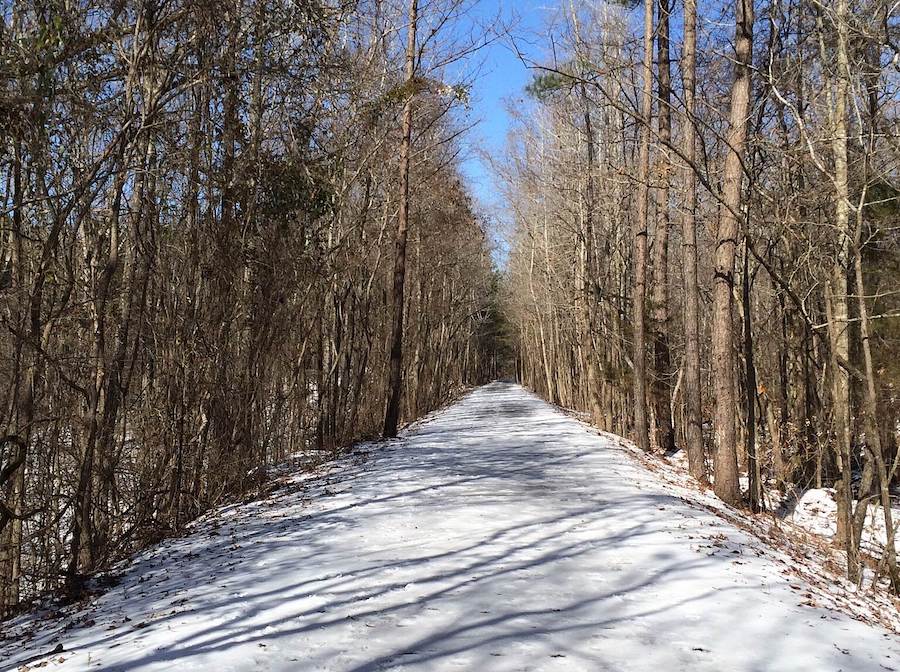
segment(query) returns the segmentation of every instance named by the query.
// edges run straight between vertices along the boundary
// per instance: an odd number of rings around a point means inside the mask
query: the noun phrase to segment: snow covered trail
[[[0,642],[0,668],[9,669],[62,643],[63,652],[39,659],[51,670],[319,670],[355,672],[383,670],[653,670],[900,670],[900,643],[892,634],[829,610],[805,605],[807,586],[786,572],[780,556],[649,473],[613,438],[601,436],[515,385],[493,384],[477,390],[395,442],[372,448],[367,460],[349,457],[318,481],[294,475],[267,500],[231,507],[199,523],[191,534],[142,554],[125,570],[121,582],[88,605],[49,622],[27,617],[3,625],[8,639]],[[25,648],[17,640],[25,631],[33,635]]]

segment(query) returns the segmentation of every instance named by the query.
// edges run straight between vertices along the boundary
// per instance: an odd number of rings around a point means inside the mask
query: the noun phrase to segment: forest
[[[695,480],[711,483],[721,501],[758,512],[771,507],[767,489],[790,492],[833,486],[837,507],[835,544],[845,552],[847,578],[861,583],[864,564],[874,562],[877,578],[900,590],[890,492],[898,481],[900,422],[900,172],[898,89],[900,82],[900,17],[891,3],[739,0],[716,16],[701,16],[695,0],[660,0],[638,9],[609,3],[564,3],[544,39],[552,58],[532,62],[531,107],[516,111],[506,157],[497,163],[513,218],[508,265],[507,315],[516,333],[518,377],[552,403],[584,411],[599,428],[632,438],[645,451],[670,454],[683,450]],[[859,555],[863,525],[875,509],[888,534],[883,554],[875,559]]]
[[[523,38],[516,9],[485,13],[471,0],[0,0],[0,613],[8,617],[47,593],[81,596],[92,577],[151,545],[180,534],[206,512],[263,494],[272,469],[288,461],[311,470],[357,442],[394,438],[403,427],[491,380],[510,379],[652,455],[685,456],[691,477],[729,507],[773,517],[794,492],[834,489],[835,539],[849,582],[900,593],[893,507],[900,464],[900,17],[889,0],[737,0],[735,4],[553,0],[537,29]],[[497,43],[515,53],[530,77],[520,103],[510,102],[505,152],[488,157],[504,205],[499,215],[480,205],[464,168],[472,153],[474,58]],[[864,526],[877,515],[887,536],[877,552],[863,546]]]
[[[225,500],[255,491],[269,466],[298,455],[314,459],[383,430],[394,333],[401,334],[405,353],[396,413],[412,419],[442,404],[461,387],[493,378],[482,318],[498,286],[485,234],[459,174],[462,89],[446,88],[437,76],[452,45],[433,49],[410,76],[403,73],[404,46],[393,40],[398,16],[383,3],[244,1],[24,2],[3,2],[0,105],[0,321],[0,441],[0,586],[4,610],[49,589],[75,590],[90,573],[168,534]],[[394,286],[400,208],[410,230],[404,247],[405,293]],[[417,181],[401,185],[400,154]],[[397,331],[391,308],[408,316]]]

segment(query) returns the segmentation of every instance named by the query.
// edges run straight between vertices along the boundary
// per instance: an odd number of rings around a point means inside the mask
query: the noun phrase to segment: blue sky
[[[483,212],[491,217],[503,217],[503,202],[497,191],[491,168],[478,156],[482,150],[493,156],[500,156],[504,151],[510,120],[506,110],[506,102],[525,98],[524,88],[531,80],[531,73],[512,48],[509,36],[505,36],[485,47],[469,64],[470,68],[479,67],[471,93],[469,119],[478,123],[469,134],[468,141],[471,145],[468,158],[463,163],[464,176]],[[473,7],[472,19],[477,23],[490,22],[499,15],[504,25],[511,25],[511,36],[519,47],[531,57],[537,55],[536,34],[540,32],[555,4],[555,0],[479,0]],[[503,266],[507,247],[497,227],[490,226],[492,236],[497,244],[494,255],[497,264]]]
[[[487,46],[476,58],[481,62],[480,76],[474,82],[471,100],[471,118],[479,122],[468,138],[473,146],[472,156],[464,162],[464,172],[476,197],[486,206],[490,207],[498,204],[490,169],[476,155],[475,149],[482,149],[495,156],[503,151],[510,122],[505,107],[505,100],[524,98],[524,89],[532,75],[510,46],[508,38],[503,38]],[[488,21],[500,14],[506,23],[515,17],[514,36],[520,47],[527,49],[534,40],[533,33],[540,30],[552,5],[545,0],[481,0],[474,8],[476,21]]]

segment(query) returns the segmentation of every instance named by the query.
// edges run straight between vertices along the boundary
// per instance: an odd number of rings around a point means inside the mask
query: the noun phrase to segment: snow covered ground
[[[804,492],[789,516],[790,521],[810,531],[831,540],[836,533],[837,507],[834,489],[830,488],[809,489]],[[866,521],[861,540],[862,548],[879,558],[887,542],[887,530],[884,517],[884,512],[877,498],[867,509]],[[900,508],[891,505],[893,527],[895,531],[900,521]]]
[[[716,515],[703,498],[647,469],[619,439],[600,435],[516,386],[492,383],[412,429],[399,441],[361,449],[315,477],[285,474],[267,499],[221,510],[195,525],[192,533],[142,554],[124,569],[119,583],[89,603],[53,615],[32,614],[2,625],[0,667],[75,670],[320,670],[357,672],[383,670],[654,670],[900,670],[900,637],[820,605],[819,588],[799,577],[792,558]],[[62,651],[35,659],[61,645]]]

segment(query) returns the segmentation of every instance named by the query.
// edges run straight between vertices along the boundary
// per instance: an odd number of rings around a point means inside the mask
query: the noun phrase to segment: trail
[[[352,672],[383,670],[654,670],[900,670],[900,642],[888,632],[808,603],[803,582],[788,573],[779,555],[667,485],[641,465],[614,438],[601,436],[517,386],[497,383],[476,390],[445,411],[407,431],[404,437],[342,461],[328,476],[285,476],[279,489],[262,501],[233,506],[199,522],[191,533],[138,556],[115,587],[65,618],[45,621],[25,617],[7,625],[6,637],[34,634],[25,648],[13,640],[0,641],[0,668],[9,669],[62,643],[63,652],[42,658],[48,670],[314,670]]]

